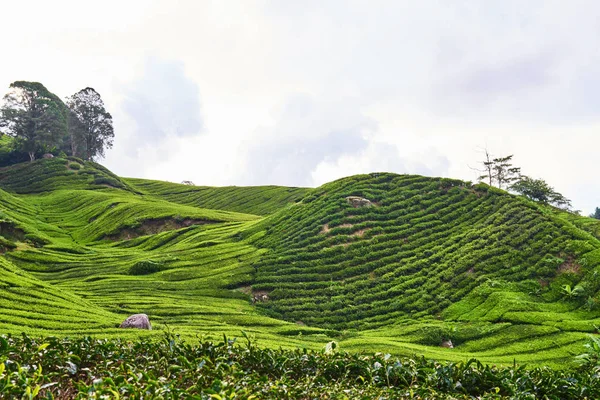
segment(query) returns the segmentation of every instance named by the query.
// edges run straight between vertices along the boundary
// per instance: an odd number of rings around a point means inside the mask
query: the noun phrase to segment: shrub
[[[546,368],[527,368],[520,366],[500,367],[485,365],[476,360],[453,363],[439,363],[420,357],[398,359],[387,354],[351,354],[341,351],[276,350],[259,348],[244,331],[244,345],[226,337],[218,342],[202,340],[194,344],[186,343],[168,332],[161,341],[98,340],[90,337],[62,339],[51,337],[39,340],[24,336],[0,336],[0,398],[65,398],[65,392],[71,398],[112,398],[118,396],[126,398],[256,398],[266,399],[299,398],[363,399],[378,398],[452,398],[459,399],[482,398],[536,398],[565,399],[598,398],[600,394],[600,382],[595,368],[583,368],[577,371],[556,371]],[[590,356],[588,366],[596,367],[598,357]]]
[[[111,186],[117,188],[123,188],[123,184],[117,180],[113,178],[106,176],[96,176],[93,182],[94,184],[101,185],[106,185]]]
[[[158,262],[150,260],[142,260],[144,261],[139,261],[134,264],[129,270],[129,275],[146,275],[154,273],[159,272],[164,269],[164,265],[162,262]]]

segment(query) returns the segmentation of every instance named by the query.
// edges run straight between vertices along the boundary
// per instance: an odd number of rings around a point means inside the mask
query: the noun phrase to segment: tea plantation
[[[596,397],[600,384],[594,368],[570,374],[590,334],[596,335],[600,325],[600,222],[541,205],[488,186],[449,179],[381,173],[348,177],[314,189],[279,187],[204,187],[119,177],[97,164],[73,158],[52,158],[0,168],[0,397],[40,396],[61,398],[115,396],[133,397],[260,398],[366,398],[502,396],[564,398]],[[154,327],[149,331],[117,328],[124,319],[135,313],[147,313]],[[327,343],[336,343],[338,352],[322,353]],[[440,347],[450,339],[455,348]],[[490,376],[504,376],[504,380],[493,381]]]

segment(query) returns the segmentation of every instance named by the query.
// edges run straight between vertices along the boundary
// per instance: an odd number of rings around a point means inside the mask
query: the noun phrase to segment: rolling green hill
[[[504,314],[539,308],[534,306],[523,307],[527,299],[501,296],[503,307],[483,310],[471,318],[457,314],[457,303],[483,284],[494,286],[495,279],[525,292],[536,292],[547,301],[560,300],[564,284],[585,288],[585,294],[593,296],[600,287],[600,280],[589,279],[587,272],[596,272],[600,243],[592,236],[535,204],[483,185],[471,186],[459,181],[387,174],[376,174],[352,177],[324,185],[298,204],[261,223],[265,235],[255,243],[272,251],[257,265],[255,287],[270,292],[271,301],[264,305],[278,316],[334,328],[362,328],[384,325],[407,318],[448,317],[501,322],[516,318]],[[372,206],[354,208],[347,199],[350,195],[370,199]]]
[[[485,362],[502,363],[523,362],[560,366],[582,351],[582,342],[600,326],[600,246],[598,222],[543,206],[490,187],[448,179],[381,173],[344,178],[315,189],[278,187],[200,187],[129,178],[120,178],[96,163],[57,158],[0,168],[0,332],[26,332],[35,335],[94,335],[102,337],[156,336],[169,329],[187,337],[249,334],[265,347],[318,348],[335,339],[342,349],[386,352],[401,355],[423,354],[436,359],[463,360],[474,356]],[[155,329],[150,331],[118,330],[119,323],[133,313],[148,313]],[[454,349],[439,347],[446,338],[454,341]]]
[[[268,186],[246,187],[202,187],[158,181],[128,178],[126,181],[144,193],[155,196],[174,203],[199,207],[262,215],[271,214],[300,199],[311,190],[306,188]]]

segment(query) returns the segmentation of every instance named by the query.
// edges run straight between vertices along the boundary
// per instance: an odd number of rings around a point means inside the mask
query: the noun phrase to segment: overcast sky
[[[90,85],[101,94],[114,119],[116,141],[102,163],[119,175],[173,181],[191,180],[198,185],[241,185],[274,184],[293,186],[316,186],[337,178],[358,173],[385,171],[476,180],[477,173],[472,170],[482,158],[481,149],[486,147],[496,156],[514,154],[514,162],[527,175],[544,179],[587,214],[600,204],[599,165],[600,143],[600,1],[552,0],[329,1],[325,0],[235,1],[28,1],[3,2],[0,17],[3,56],[0,62],[0,88],[4,93],[14,80],[39,81],[62,98]]]

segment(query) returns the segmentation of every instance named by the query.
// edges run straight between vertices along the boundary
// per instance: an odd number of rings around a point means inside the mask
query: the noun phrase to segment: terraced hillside
[[[247,213],[259,215],[265,215],[273,213],[288,205],[298,201],[311,190],[304,188],[272,186],[240,187],[202,187],[158,181],[128,178],[126,181],[144,193],[152,195],[171,202],[205,208],[209,208]]]
[[[263,316],[251,304],[249,295],[237,289],[247,287],[252,280],[250,262],[262,254],[255,247],[234,238],[261,218],[257,215],[182,205],[164,200],[159,196],[146,195],[96,164],[74,159],[49,159],[18,165],[0,170],[1,231],[5,267],[0,273],[1,282],[9,282],[6,290],[0,290],[4,317],[0,323],[0,331],[58,335],[95,334],[104,336],[151,335],[168,328],[193,338],[196,334],[239,335],[243,329],[261,340],[291,346],[311,346],[311,340],[298,341],[294,336],[301,332],[318,334],[313,341],[319,346],[328,339],[323,330],[304,327]],[[116,328],[127,315],[142,312],[150,314],[156,332],[125,332]],[[19,287],[15,275],[27,277]],[[29,172],[37,178],[26,181]],[[114,180],[108,185],[106,176]]]
[[[302,202],[263,221],[252,230],[262,236],[253,244],[270,250],[255,266],[256,271],[254,289],[269,293],[270,302],[260,304],[271,316],[331,329],[375,329],[384,337],[408,336],[408,340],[432,345],[452,337],[455,344],[496,334],[496,339],[462,348],[477,351],[519,342],[518,338],[535,337],[528,348],[533,351],[537,345],[565,349],[584,332],[595,332],[600,322],[597,310],[600,285],[600,243],[596,237],[574,225],[571,220],[583,221],[589,232],[600,225],[596,221],[554,211],[486,185],[473,185],[455,180],[385,174],[372,174],[346,178],[320,187],[304,198]],[[352,206],[352,197],[370,200],[366,207]],[[429,325],[415,329],[415,321],[430,321]]]
[[[599,327],[600,252],[599,225],[595,221],[550,209],[495,189],[454,180],[390,174],[361,175],[340,180],[315,189],[276,187],[200,187],[118,177],[99,165],[78,160],[57,158],[0,169],[0,308],[0,332],[27,332],[38,335],[152,336],[169,329],[186,336],[240,336],[243,330],[257,339],[260,346],[320,348],[334,338],[345,350],[378,350],[407,356],[416,353],[440,359],[461,360],[475,356],[486,362],[510,363],[517,361],[560,365],[581,351],[586,335]],[[122,331],[116,327],[129,314],[147,312],[156,328],[152,332]],[[455,349],[440,348],[442,340],[452,339]]]
[[[585,271],[581,264],[591,271],[598,266],[593,260],[600,243],[593,237],[534,204],[482,185],[473,187],[458,181],[386,174],[347,178],[321,187],[296,206],[265,222],[266,235],[256,243],[273,250],[258,266],[255,287],[272,292],[268,308],[285,317],[336,328],[363,327],[389,323],[390,319],[417,318],[437,315],[462,299],[483,282],[494,279],[519,283],[530,290],[546,289],[549,300],[560,297],[562,284],[576,285]],[[352,196],[369,199],[369,206],[356,208],[346,199]],[[600,286],[595,284],[585,290],[593,296]],[[501,315],[487,319],[501,320]]]

